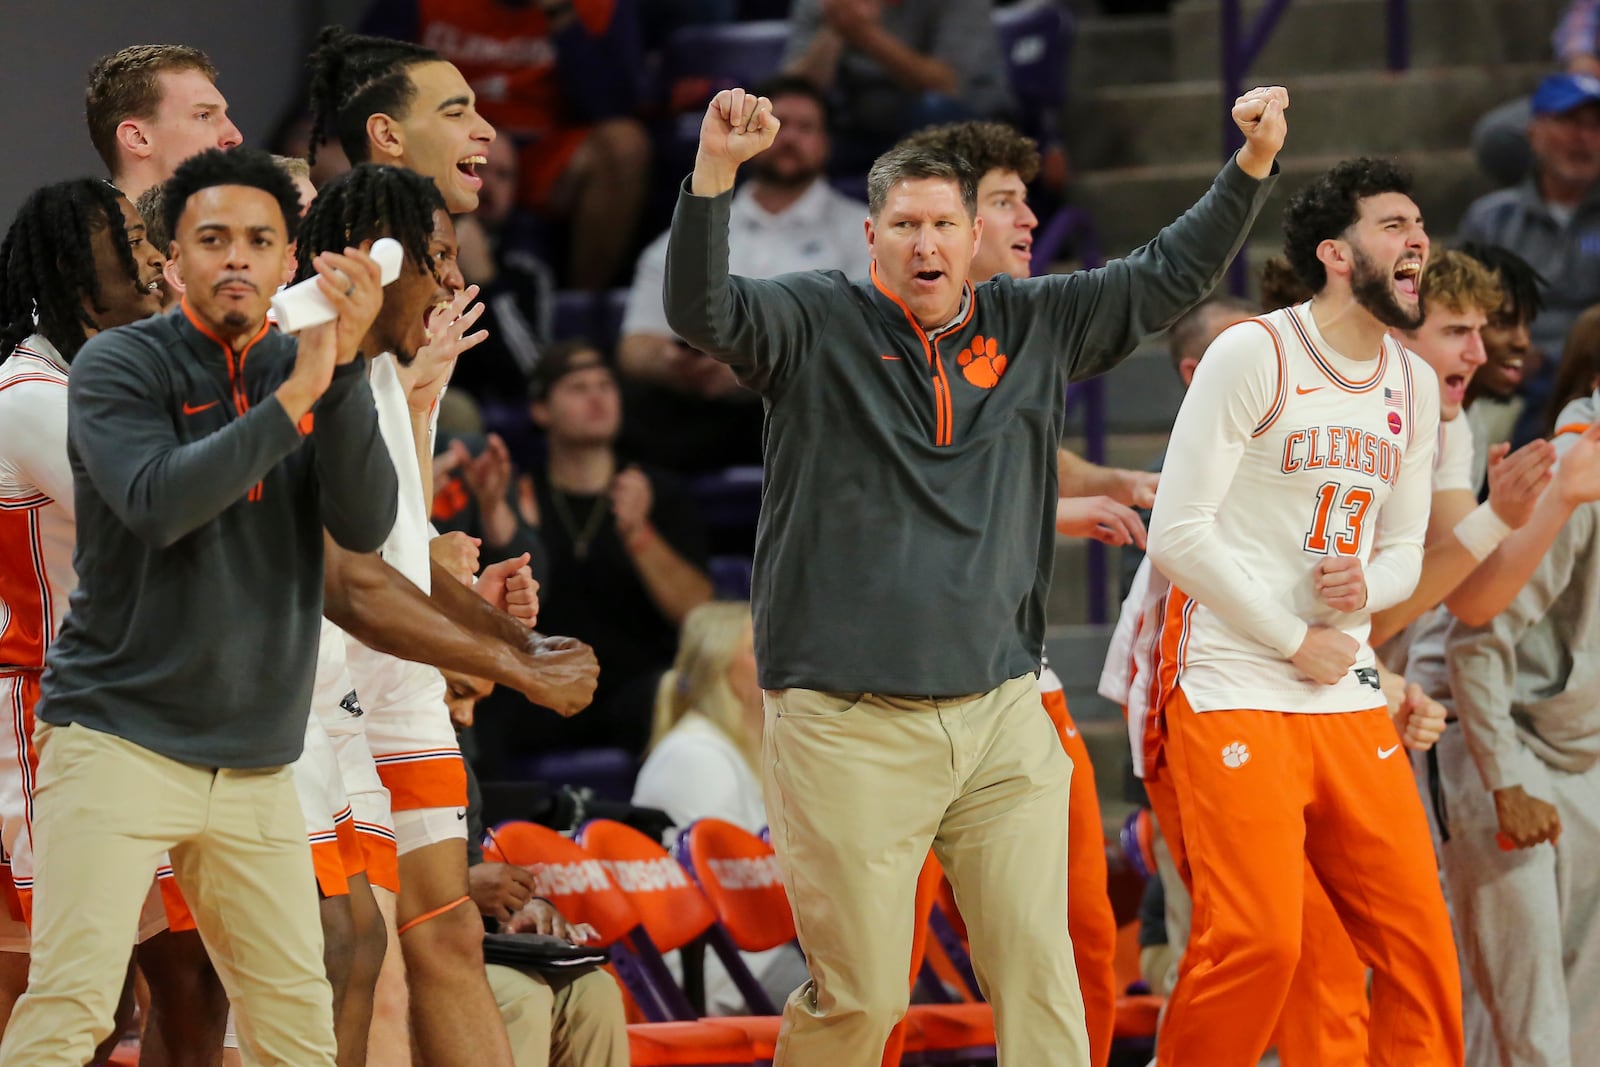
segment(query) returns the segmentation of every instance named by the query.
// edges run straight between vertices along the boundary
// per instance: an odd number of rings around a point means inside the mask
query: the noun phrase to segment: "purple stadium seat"
[[[602,346],[605,352],[614,355],[620,339],[620,332],[625,312],[629,290],[624,287],[609,290],[597,297],[595,308],[593,340]]]
[[[597,797],[624,803],[630,801],[638,766],[634,757],[626,750],[615,748],[592,748],[551,752],[537,757],[510,761],[515,779],[591,788]]]
[[[700,476],[692,480],[689,485],[690,494],[695,501],[697,513],[708,527],[754,525],[759,511],[762,476],[762,468],[758,466],[738,466]]]
[[[735,600],[748,600],[751,594],[752,558],[745,556],[723,555],[708,558],[708,568],[717,598]]]
[[[789,29],[786,19],[687,26],[675,32],[666,44],[661,64],[660,87],[668,107],[658,146],[668,170],[685,168],[692,162],[706,103],[720,90],[733,87],[752,88],[778,72]]]
[[[555,294],[555,305],[552,322],[553,339],[560,340],[582,337],[594,340],[597,329],[596,296],[588,290],[558,290]]]
[[[676,31],[665,46],[662,73],[672,112],[692,115],[694,131],[697,135],[701,115],[707,102],[720,90],[737,86],[749,88],[777,73],[788,35],[788,23],[782,19],[689,26]]]
[[[1064,97],[1074,24],[1068,11],[1054,0],[1034,0],[1030,2],[994,10],[993,20],[1000,37],[1011,86],[1021,106],[1024,128],[1033,135],[1054,135]]]

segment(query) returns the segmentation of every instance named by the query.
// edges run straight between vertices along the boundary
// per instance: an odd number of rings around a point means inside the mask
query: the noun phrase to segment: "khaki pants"
[[[551,979],[539,973],[493,964],[486,967],[489,983],[510,1039],[515,1067],[629,1067],[629,1046],[623,1002],[616,981],[603,971],[591,971],[571,980]]]
[[[80,1067],[109,1033],[149,883],[163,852],[170,852],[174,872],[231,1001],[237,1011],[244,1064],[334,1067],[335,1051],[330,987],[324,975],[322,934],[311,857],[291,769],[216,770],[179,763],[112,735],[77,726],[40,725],[35,736],[40,759],[33,831],[37,864],[33,953],[28,991],[18,1003],[0,1047],[0,1065],[12,1067]]]
[[[927,699],[789,689],[767,692],[763,761],[765,796],[774,844],[812,976],[786,1003],[775,1067],[878,1067],[888,1033],[906,1010],[916,882],[931,846],[946,871],[971,937],[974,966],[984,994],[994,1005],[1002,1063],[1041,1067],[1081,1067],[1090,1063],[1082,1004],[1068,929],[1067,825],[1071,768],[1029,674],[973,698]]]

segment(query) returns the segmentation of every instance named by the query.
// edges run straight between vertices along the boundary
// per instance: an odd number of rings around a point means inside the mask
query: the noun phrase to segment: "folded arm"
[[[1308,630],[1307,623],[1283,607],[1271,590],[1261,582],[1256,568],[1219,544],[1216,533],[1218,511],[1232,483],[1252,433],[1273,406],[1279,370],[1271,340],[1262,325],[1247,321],[1220,334],[1200,365],[1175,422],[1150,525],[1147,552],[1155,566],[1178,588],[1217,614],[1224,622],[1289,660],[1301,646]]]

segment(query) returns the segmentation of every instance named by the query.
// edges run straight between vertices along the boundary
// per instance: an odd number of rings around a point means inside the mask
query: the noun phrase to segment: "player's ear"
[[[366,127],[369,146],[375,162],[391,162],[400,158],[404,152],[404,136],[399,122],[382,112],[368,116]]]
[[[1323,265],[1328,274],[1349,275],[1354,267],[1349,244],[1341,239],[1326,239],[1317,245],[1316,254],[1318,259]]]

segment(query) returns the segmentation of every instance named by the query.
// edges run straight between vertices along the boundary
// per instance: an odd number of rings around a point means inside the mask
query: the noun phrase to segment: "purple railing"
[[[1039,232],[1034,244],[1034,261],[1037,270],[1055,260],[1069,243],[1084,267],[1092,268],[1104,265],[1104,254],[1092,217],[1081,208],[1067,206],[1059,209]],[[1104,377],[1097,377],[1071,387],[1066,398],[1066,413],[1081,411],[1085,441],[1085,458],[1093,463],[1104,464],[1106,447],[1106,399]],[[1087,547],[1087,614],[1090,623],[1103,624],[1110,621],[1111,603],[1106,546],[1091,539]]]
[[[1221,50],[1223,159],[1230,157],[1244,142],[1231,117],[1232,102],[1243,92],[1246,76],[1270,38],[1279,20],[1290,5],[1291,0],[1268,0],[1245,27],[1242,0],[1221,0],[1219,33]],[[1386,60],[1389,71],[1403,71],[1409,67],[1410,39],[1407,0],[1385,0],[1386,18]],[[1246,258],[1241,252],[1229,270],[1230,288],[1235,295],[1245,295],[1248,285]]]

